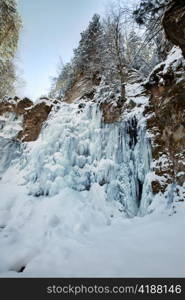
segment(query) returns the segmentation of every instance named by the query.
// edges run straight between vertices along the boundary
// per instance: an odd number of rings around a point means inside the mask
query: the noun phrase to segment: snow
[[[103,188],[95,185],[89,195],[86,191],[81,193],[65,189],[58,195],[51,197],[36,198],[27,196],[26,202],[24,187],[18,188],[13,195],[1,186],[1,190],[5,195],[0,203],[1,211],[5,221],[1,223],[0,242],[1,256],[0,267],[1,277],[177,277],[183,277],[185,273],[185,262],[183,261],[185,246],[183,237],[185,232],[185,212],[183,204],[178,204],[178,213],[169,216],[170,211],[153,213],[144,217],[124,218],[121,212],[114,215],[115,211],[105,203]],[[27,266],[23,273],[16,272],[23,266]]]
[[[169,53],[167,58],[165,62],[165,67],[163,71],[164,74],[168,72],[168,71],[171,66],[174,70],[175,71],[182,62],[183,58],[182,54],[182,50],[178,47],[176,46],[175,45]]]
[[[18,116],[17,118],[16,114],[11,112],[8,112],[0,116],[0,137],[8,138],[12,138],[15,137],[18,132],[22,130],[22,126],[23,118],[22,116]]]
[[[44,103],[44,104],[48,106],[52,106],[53,105],[53,101],[47,98],[48,99],[40,98],[38,99],[37,99],[32,107],[36,106],[36,105]]]
[[[148,97],[143,95],[142,97],[141,95],[143,91],[144,93],[144,88],[142,87],[140,83],[131,83],[126,85],[126,97],[131,100],[137,104],[147,104],[148,102]]]
[[[146,127],[146,120],[143,115],[144,108],[148,101],[147,97],[137,95],[143,92],[138,84],[127,85],[127,97],[135,99],[136,107],[130,111],[123,113],[122,120],[113,124],[102,124],[102,114],[99,107],[99,102],[84,102],[84,107],[79,106],[80,100],[71,104],[61,103],[59,111],[52,111],[37,141],[29,143],[18,143],[11,139],[4,125],[0,145],[1,178],[0,183],[1,198],[0,205],[0,277],[138,277],[173,277],[185,275],[185,263],[183,259],[184,255],[185,213],[184,203],[174,201],[172,206],[170,192],[166,195],[159,194],[154,196],[151,190],[151,182],[155,176],[152,171],[153,164],[151,154],[150,139]],[[18,272],[25,265],[24,273]],[[183,189],[178,192],[183,195]],[[164,157],[161,162],[165,164]]]
[[[158,76],[160,85],[163,85],[165,81],[162,77],[170,71],[170,67],[177,75],[179,73],[178,68],[182,65],[184,64],[184,59],[182,54],[182,50],[179,47],[175,46],[170,50],[170,51],[165,61],[162,62],[157,65],[156,66],[149,75],[147,79],[144,83],[144,85],[151,81],[152,77],[152,75],[158,71],[158,74],[161,76]],[[178,80],[182,80],[181,78],[179,79],[177,77],[177,83],[178,81]],[[180,74],[182,74],[182,71],[180,71]],[[161,70],[161,71],[158,70],[162,69]]]
[[[147,93],[146,92],[143,86],[138,82],[134,82],[131,80],[125,87],[127,101],[126,101],[128,105],[130,101],[131,102],[135,103],[136,106],[130,110],[126,110],[123,112],[123,116],[125,120],[135,117],[139,120],[140,123],[146,123],[146,118],[143,117],[143,113],[145,109],[145,108],[148,104],[149,100],[149,96],[145,94]],[[147,130],[145,133],[146,138],[148,135]]]

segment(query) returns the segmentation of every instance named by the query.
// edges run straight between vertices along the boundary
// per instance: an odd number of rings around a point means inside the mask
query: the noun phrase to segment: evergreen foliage
[[[146,78],[152,70],[155,65],[164,59],[171,48],[170,44],[166,39],[160,21],[165,8],[171,0],[141,0],[138,8],[133,11],[128,10],[128,8],[117,5],[111,7],[104,19],[101,19],[99,15],[95,14],[89,24],[86,30],[81,33],[81,39],[78,46],[74,51],[74,55],[70,63],[61,66],[58,76],[52,80],[52,84],[50,92],[50,96],[60,99],[64,98],[66,94],[78,80],[78,78],[82,76],[87,79],[92,80],[98,75],[116,94],[118,89],[124,102],[125,92],[125,84],[129,70],[136,71],[142,78]],[[137,23],[145,25],[144,35],[142,34],[143,30],[138,29]],[[133,21],[133,14],[136,21]]]
[[[8,94],[12,94],[14,91],[14,84],[16,79],[16,75],[15,68],[13,60],[16,52],[18,43],[20,27],[21,27],[21,21],[19,15],[17,11],[17,5],[15,0],[0,0],[0,98],[1,98]]]

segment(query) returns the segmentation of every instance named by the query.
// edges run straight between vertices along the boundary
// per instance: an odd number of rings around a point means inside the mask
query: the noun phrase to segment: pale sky
[[[21,15],[23,23],[23,27],[19,44],[18,55],[18,66],[22,73],[21,77],[25,80],[26,84],[25,88],[21,92],[20,96],[26,96],[34,100],[44,94],[47,94],[51,81],[51,77],[56,75],[57,66],[59,62],[59,57],[61,57],[64,63],[70,61],[73,54],[73,49],[77,47],[80,39],[80,33],[87,28],[88,24],[95,12],[103,16],[106,7],[112,0],[17,0],[19,11]],[[137,2],[137,0],[119,0],[126,3]]]
[[[64,62],[64,63],[69,61],[73,53],[73,49],[77,46],[80,39],[80,32],[85,30],[94,13],[103,14],[105,6],[110,0],[18,0],[19,7],[19,11],[22,17],[23,25],[18,53],[19,67],[22,71],[22,76],[26,83],[24,90],[24,96],[28,96],[34,100],[41,95],[46,94],[50,85],[50,76],[54,76],[56,73],[57,66],[60,56]]]

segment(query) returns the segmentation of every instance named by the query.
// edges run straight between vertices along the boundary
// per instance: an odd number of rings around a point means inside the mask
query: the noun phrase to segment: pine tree
[[[102,26],[100,20],[100,16],[96,14],[95,14],[92,19],[92,20],[89,24],[88,28],[83,32],[81,34],[81,39],[78,48],[74,50],[74,64],[76,65],[77,71],[77,72],[86,74],[87,75],[91,77],[93,77],[94,73],[100,71],[101,67],[101,56],[102,34]]]
[[[65,95],[66,92],[71,88],[74,81],[75,75],[74,71],[74,67],[71,62],[61,66],[57,77],[52,78],[52,85],[50,90],[49,97],[53,98],[62,99]]]
[[[79,76],[82,75],[87,77],[93,81],[96,75],[100,73],[102,69],[101,54],[102,49],[101,44],[102,46],[102,37],[103,33],[102,26],[100,20],[100,15],[95,14],[92,19],[88,27],[85,31],[81,33],[81,39],[78,47],[74,51],[74,56],[70,62],[65,65],[61,66],[58,76],[52,79],[52,84],[49,96],[55,98],[62,99],[65,95],[70,89],[73,85]]]
[[[124,37],[122,29],[122,16],[120,11],[117,12],[111,11],[107,17],[104,21],[104,45],[103,50],[104,52],[103,57],[105,69],[105,76],[111,81],[117,79],[119,83],[120,90],[122,102],[125,98],[125,84],[126,76],[125,71],[126,67],[125,52],[125,44]]]
[[[0,98],[4,97],[5,95],[13,92],[14,84],[16,76],[15,73],[15,67],[13,61],[18,44],[19,34],[21,23],[19,15],[17,11],[17,5],[15,0],[0,0]]]
[[[155,48],[152,42],[148,44],[143,47],[143,40],[141,35],[137,34],[135,30],[133,28],[128,35],[128,36],[125,42],[125,57],[127,64],[129,68],[132,68],[138,71],[142,77],[147,77],[148,75],[151,71],[158,61],[154,60],[153,54],[155,53],[155,57],[156,55]]]
[[[177,1],[175,0],[141,0],[139,5],[138,7],[133,13],[135,20],[139,25],[144,25],[146,28],[146,35],[145,42],[148,43],[153,41],[155,43],[156,49],[156,53],[158,57],[159,62],[165,59],[169,51],[172,47],[171,43],[166,39],[162,24],[162,19],[165,11],[173,1]]]
[[[156,18],[156,16],[161,16],[164,11],[164,10],[169,4],[169,3],[173,1],[174,0],[141,0],[139,5],[137,9],[133,12],[136,22],[141,25],[142,25],[148,22],[149,20],[151,23],[151,20]]]

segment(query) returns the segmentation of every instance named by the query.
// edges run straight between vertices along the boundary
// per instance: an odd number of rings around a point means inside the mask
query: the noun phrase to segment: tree
[[[17,5],[15,0],[0,0],[0,84],[1,82],[0,91],[0,98],[4,97],[5,95],[14,92],[14,84],[16,77],[15,66],[13,61],[17,48],[19,36],[19,33],[21,25],[21,21],[19,15],[17,11]]]
[[[52,78],[52,84],[51,89],[49,95],[50,97],[55,98],[62,99],[74,84],[78,77],[82,75],[87,77],[93,81],[97,74],[101,72],[102,68],[101,58],[102,44],[102,37],[103,33],[102,26],[100,20],[100,15],[95,14],[92,19],[88,26],[88,27],[85,31],[81,33],[81,39],[78,47],[74,51],[74,56],[70,62],[64,65],[60,64],[58,75],[54,78]]]
[[[158,58],[158,62],[159,62],[165,59],[168,53],[171,49],[172,47],[171,43],[167,40],[163,29],[162,23],[162,19],[165,11],[173,1],[177,1],[175,0],[141,0],[139,6],[134,10],[133,15],[136,22],[140,25],[144,25],[146,29],[144,48],[148,43],[154,42],[156,47],[156,51]]]
[[[2,98],[7,95],[12,96],[14,92],[14,85],[16,78],[15,68],[13,62],[9,60],[5,60],[7,61],[4,61],[0,68],[0,98]]]
[[[161,18],[163,14],[164,11],[173,0],[141,0],[139,6],[134,10],[133,14],[137,23],[141,25],[143,25],[147,23],[148,21],[151,22],[152,20],[155,21],[159,18]]]
[[[106,71],[111,77],[113,81],[113,79],[112,75],[116,76],[117,75],[118,75],[118,79],[120,83],[120,87],[121,97],[124,102],[125,96],[125,81],[126,77],[125,70],[126,64],[125,55],[125,51],[124,38],[122,28],[122,15],[120,10],[111,10],[108,15],[104,21],[104,53],[103,58],[104,56],[104,66],[105,64],[107,70]]]
[[[52,85],[50,90],[49,97],[53,98],[62,99],[65,95],[66,92],[71,88],[74,81],[75,76],[74,71],[74,67],[71,62],[64,65],[63,63],[62,63],[59,68],[59,72],[57,77],[52,78]]]
[[[102,35],[102,26],[100,20],[100,16],[96,14],[95,14],[92,19],[92,20],[89,24],[88,28],[83,32],[81,34],[81,40],[80,40],[78,48],[74,50],[74,63],[78,73],[83,73],[88,76],[93,77],[94,73],[99,72],[101,68],[101,57]]]
[[[109,10],[102,23],[99,15],[94,15],[86,30],[81,33],[81,39],[78,46],[74,51],[74,56],[71,61],[71,62],[65,65],[61,64],[60,72],[52,81],[52,86],[50,96],[61,99],[81,76],[83,76],[93,81],[97,74],[104,80],[106,85],[110,87],[112,92],[120,95],[121,102],[125,102],[125,85],[128,75],[128,70],[131,70],[137,73],[142,77],[147,77],[156,62],[154,59],[156,56],[156,48],[152,41],[143,47],[143,38],[137,24],[133,19],[133,13],[129,8],[118,5],[114,5],[114,7],[109,7]]]

